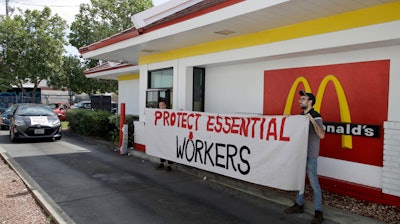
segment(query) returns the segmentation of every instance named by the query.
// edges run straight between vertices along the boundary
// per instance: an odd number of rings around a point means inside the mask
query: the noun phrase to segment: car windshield
[[[14,105],[10,107],[5,110],[5,112],[9,113],[10,112],[14,112],[16,107],[16,105]]]
[[[22,116],[51,116],[55,115],[51,108],[47,106],[20,106],[22,107],[18,108],[17,115]]]

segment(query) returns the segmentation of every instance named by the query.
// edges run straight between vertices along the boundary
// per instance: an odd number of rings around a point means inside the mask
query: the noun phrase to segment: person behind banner
[[[308,139],[308,147],[307,154],[306,171],[308,179],[313,190],[314,198],[315,214],[311,222],[313,224],[319,224],[323,222],[322,199],[322,195],[321,190],[318,179],[317,168],[317,159],[319,155],[320,143],[320,139],[323,139],[325,136],[325,132],[323,128],[323,120],[321,116],[313,107],[316,100],[314,95],[301,90],[299,93],[301,98],[299,100],[300,108],[304,111],[300,114],[307,116],[310,121],[310,125]],[[298,191],[294,206],[284,209],[284,212],[288,214],[299,213],[304,213],[304,193],[300,195]]]
[[[160,162],[156,167],[156,169],[164,169],[166,171],[170,171],[172,170],[171,166],[173,163],[173,162],[168,160],[168,161],[162,158],[160,158]],[[158,108],[163,109],[168,109],[167,105],[165,100],[162,99],[159,101]],[[167,162],[167,165],[164,164]]]

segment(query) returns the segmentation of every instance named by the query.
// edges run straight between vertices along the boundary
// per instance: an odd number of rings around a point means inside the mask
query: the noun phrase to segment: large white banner
[[[240,114],[219,114],[146,108],[145,113],[145,136],[146,154],[162,158],[179,163],[253,183],[285,190],[298,190],[303,193],[304,187],[307,151],[309,120],[303,115],[283,116],[256,116]]]

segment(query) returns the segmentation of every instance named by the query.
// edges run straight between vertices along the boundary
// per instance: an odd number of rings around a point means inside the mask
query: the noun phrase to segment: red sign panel
[[[314,108],[321,113],[327,131],[326,138],[321,141],[321,147],[320,156],[379,166],[383,166],[383,122],[387,120],[389,75],[390,64],[389,60],[363,62],[318,66],[272,70],[264,71],[264,100],[263,111],[264,115],[279,114],[301,114],[298,101],[299,97],[298,91],[302,89],[313,93],[317,98]]]

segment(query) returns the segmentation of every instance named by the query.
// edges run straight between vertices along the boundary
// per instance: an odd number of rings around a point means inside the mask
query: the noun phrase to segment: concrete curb
[[[9,166],[13,169],[26,185],[33,195],[38,202],[46,212],[47,214],[51,216],[51,220],[58,224],[76,224],[57,204],[36,182],[13,158],[9,156],[7,152],[0,146],[0,154]]]
[[[174,163],[173,168],[181,171],[218,184],[222,185],[226,187],[235,189],[254,196],[262,198],[266,200],[286,206],[292,206],[294,198],[289,198],[276,190],[266,187],[242,181],[232,178],[213,173],[195,168],[180,164]],[[374,219],[352,213],[328,206],[324,205],[324,218],[338,223],[367,224],[384,224],[384,223]],[[159,162],[159,158],[148,155],[143,152],[132,149],[130,149],[129,154],[137,157],[157,163]],[[309,201],[305,201],[305,212],[311,215],[314,215],[313,202]]]
[[[217,174],[180,164],[173,164],[173,168],[186,173],[224,186],[230,188],[238,190],[248,194],[256,196],[272,202],[287,206],[291,206],[293,203],[293,198],[289,198],[275,190],[262,186],[253,184]],[[0,145],[0,154],[4,159],[21,178],[28,187],[35,197],[43,207],[47,213],[51,215],[54,221],[58,224],[76,224],[50,197],[29,175],[13,158],[9,156],[5,150]],[[358,215],[325,205],[324,208],[324,218],[338,223],[367,224],[379,224],[384,223],[377,220]],[[159,163],[159,158],[147,154],[130,148],[127,154],[150,161],[155,163]],[[115,150],[116,145],[107,141],[84,137],[90,141],[94,141],[100,144],[106,144],[110,147]],[[305,201],[305,212],[309,214],[313,215],[314,211],[312,206],[314,202]]]

